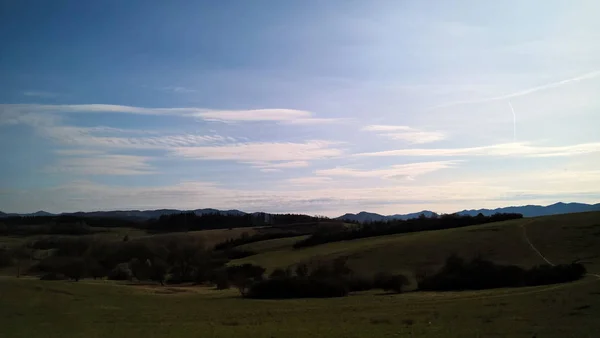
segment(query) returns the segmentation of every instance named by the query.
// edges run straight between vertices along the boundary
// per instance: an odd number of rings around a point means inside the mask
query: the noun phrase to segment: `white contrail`
[[[576,82],[592,79],[600,77],[600,70],[596,70],[579,76],[555,82],[548,83],[516,92],[498,96],[478,99],[451,102],[434,106],[429,109],[447,108],[445,107],[467,104],[471,104],[488,102],[504,100],[512,98],[517,97],[528,95],[536,92],[545,90],[557,87],[571,83]]]
[[[516,144],[517,138],[517,133],[516,118],[516,114],[512,105],[510,101],[508,101],[509,106],[511,109],[513,116],[513,142],[515,142]]]

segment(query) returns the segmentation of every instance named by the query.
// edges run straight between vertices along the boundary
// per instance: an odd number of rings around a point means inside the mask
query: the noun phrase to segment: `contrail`
[[[517,136],[516,116],[516,114],[512,105],[510,101],[508,101],[509,106],[511,109],[513,116],[513,142],[517,143],[516,142]]]
[[[445,107],[467,104],[471,104],[487,102],[504,100],[512,98],[517,97],[528,95],[536,92],[545,90],[557,87],[571,83],[578,82],[595,78],[600,77],[600,70],[596,70],[579,76],[555,82],[548,83],[516,92],[498,96],[478,99],[451,102],[434,106],[429,109],[447,108]]]

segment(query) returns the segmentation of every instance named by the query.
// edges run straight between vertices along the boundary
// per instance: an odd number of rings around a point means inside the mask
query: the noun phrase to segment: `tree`
[[[65,258],[61,267],[60,268],[61,272],[67,277],[76,281],[78,281],[84,277],[85,271],[86,269],[84,260],[80,258]]]
[[[86,261],[86,269],[89,275],[90,276],[95,280],[98,278],[103,278],[106,274],[106,269],[100,265],[96,259],[92,258],[87,258]]]
[[[233,285],[237,287],[243,297],[246,295],[249,289],[254,283],[263,279],[263,275],[266,269],[260,266],[254,265],[249,263],[241,265],[231,266],[227,268],[227,274],[229,279]]]
[[[143,261],[137,258],[133,258],[129,263],[129,267],[134,277],[139,281],[141,281],[149,279],[150,273],[151,273],[149,264],[149,260]]]
[[[30,261],[32,257],[32,250],[24,246],[22,246],[12,250],[12,254],[11,255],[13,260],[16,264],[17,269],[16,274],[17,279],[21,276],[21,272],[22,264],[27,261]]]
[[[301,277],[306,277],[310,274],[309,273],[308,265],[304,263],[301,263],[296,266],[295,271],[296,276]]]
[[[165,261],[160,258],[156,258],[150,262],[149,271],[149,278],[154,281],[159,282],[162,286],[164,284],[168,270],[168,265]]]

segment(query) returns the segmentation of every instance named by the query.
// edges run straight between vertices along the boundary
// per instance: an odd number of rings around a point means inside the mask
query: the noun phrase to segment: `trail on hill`
[[[547,263],[552,266],[556,265],[553,263],[544,256],[534,245],[530,240],[527,234],[527,231],[525,226],[534,222],[533,219],[532,221],[526,222],[521,224],[521,228],[523,229],[523,234],[525,239],[531,248]]]
[[[531,221],[523,223],[520,225],[523,230],[523,234],[525,239],[531,248],[547,263],[552,266],[556,265],[553,263],[544,256],[535,246],[531,241],[528,236],[527,234],[526,225],[531,224],[535,221],[531,219]],[[600,279],[600,275],[598,274],[590,273],[586,273],[586,276],[592,276],[597,278]]]

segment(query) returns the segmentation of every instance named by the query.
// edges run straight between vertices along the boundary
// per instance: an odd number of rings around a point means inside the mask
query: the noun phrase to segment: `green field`
[[[524,224],[531,241],[554,263],[569,263],[576,259],[583,259],[590,271],[600,272],[600,213],[580,213],[509,221],[469,227],[367,238],[343,242],[337,242],[300,249],[293,249],[294,238],[272,240],[269,246],[258,243],[247,244],[244,248],[260,253],[234,262],[234,264],[250,262],[271,269],[290,266],[302,262],[314,260],[330,260],[341,256],[348,257],[349,266],[357,272],[372,273],[382,271],[394,271],[412,275],[417,268],[427,268],[433,271],[442,265],[446,257],[453,253],[469,258],[479,254],[498,263],[519,265],[525,267],[545,263],[530,246],[524,236]]]
[[[536,287],[460,292],[411,292],[395,295],[372,292],[357,293],[344,298],[288,300],[254,300],[240,298],[236,290],[217,291],[207,287],[179,287],[129,284],[109,281],[51,282],[28,278],[0,277],[0,337],[300,337],[597,337],[600,325],[600,277],[590,275],[577,282]],[[600,213],[582,213],[520,220],[447,230],[377,237],[328,244],[297,250],[291,248],[297,238],[284,238],[248,244],[242,248],[260,253],[233,263],[252,262],[273,269],[316,259],[327,260],[342,256],[348,257],[349,265],[358,272],[397,271],[411,275],[416,268],[425,266],[434,270],[452,251],[466,257],[481,254],[499,263],[529,266],[544,263],[543,259],[530,244],[527,239],[548,259],[555,263],[568,263],[576,259],[583,260],[590,273],[600,273]],[[235,229],[214,231],[213,238],[222,238]]]
[[[0,279],[0,330],[5,338],[22,337],[226,337],[392,337],[403,336],[426,337],[531,337],[535,334],[539,337],[596,337],[600,324],[597,319],[600,314],[600,281],[591,277],[580,281],[562,285],[474,292],[422,293],[409,293],[398,295],[386,295],[374,293],[355,294],[345,298],[325,299],[260,301],[239,298],[234,290],[218,291],[205,288],[163,288],[117,285],[107,282],[47,282],[35,280],[8,278]]]

